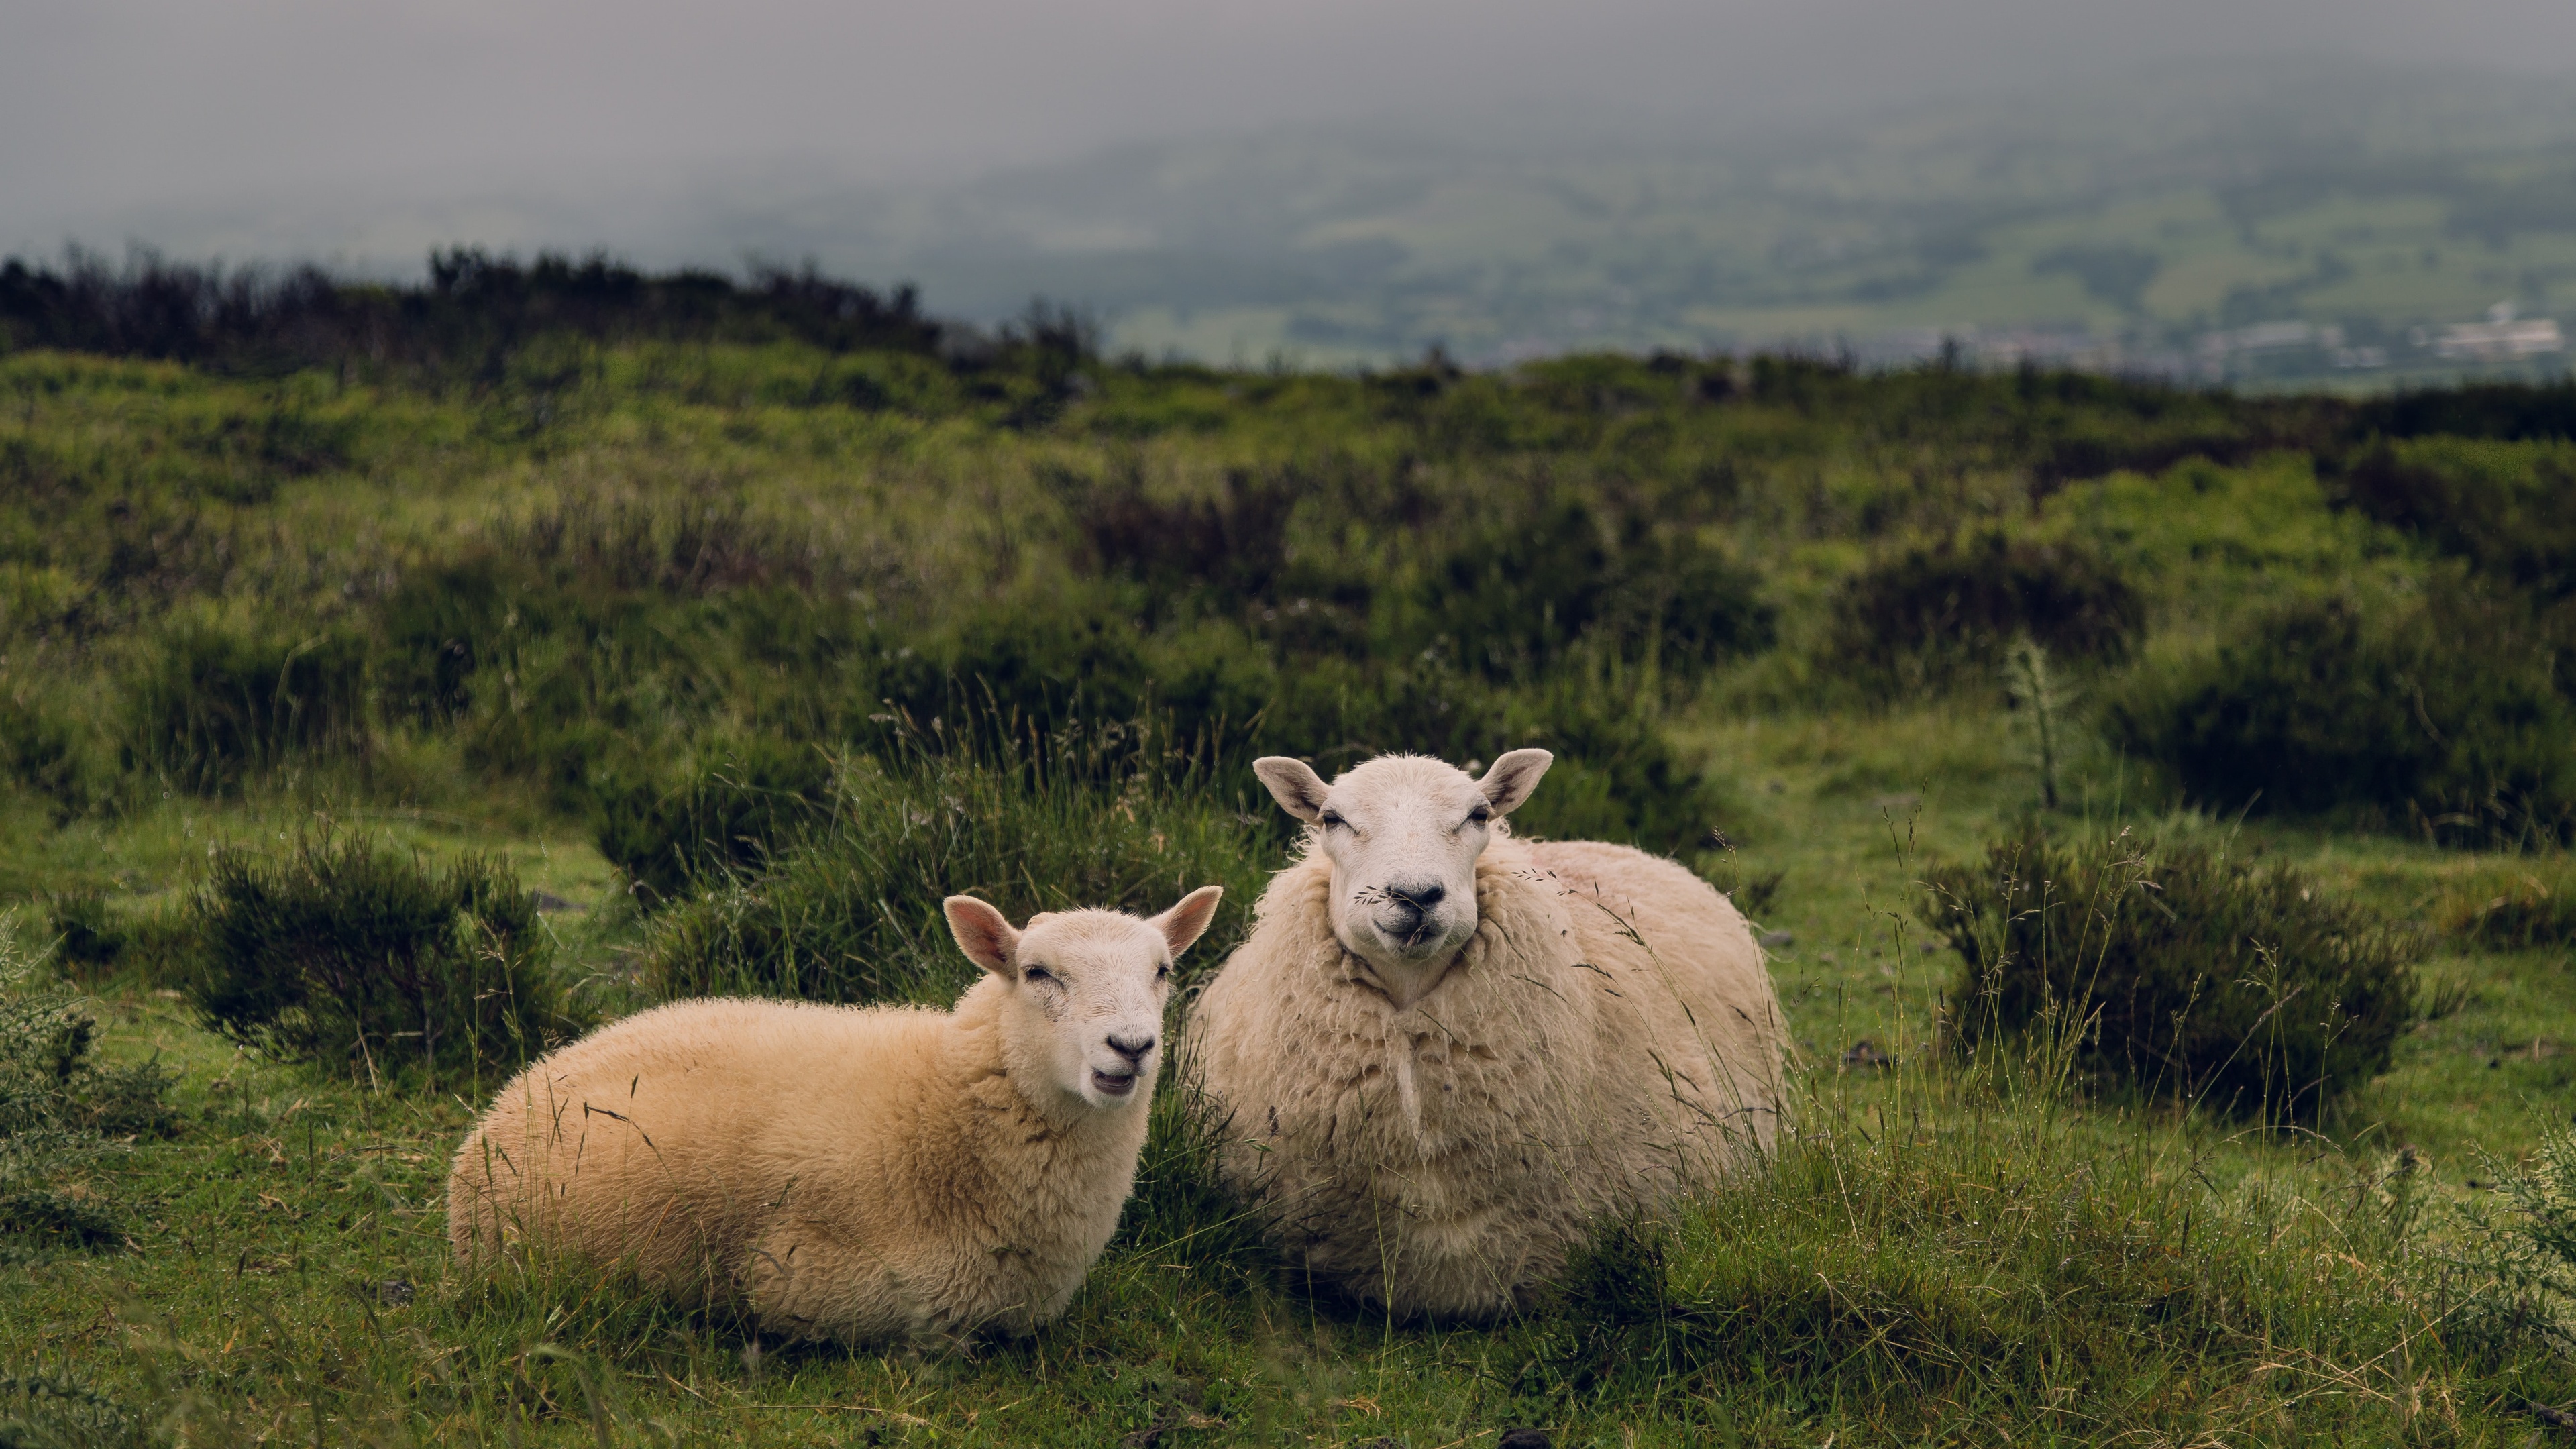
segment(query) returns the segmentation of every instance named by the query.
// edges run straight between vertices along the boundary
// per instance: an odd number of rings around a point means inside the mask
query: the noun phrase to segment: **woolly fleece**
[[[1679,864],[1624,847],[1592,842],[1528,842],[1496,838],[1476,863],[1477,930],[1435,987],[1400,1013],[1333,933],[1327,910],[1331,864],[1316,850],[1276,877],[1259,902],[1256,929],[1206,989],[1190,1017],[1190,1076],[1220,1123],[1219,1172],[1293,1260],[1352,1295],[1408,1316],[1489,1318],[1526,1302],[1603,1214],[1654,1203],[1769,1152],[1778,1123],[1785,1026],[1760,950],[1733,904]]]
[[[1062,1311],[1114,1231],[1147,1131],[1152,1075],[1139,1082],[1133,1106],[1112,1112],[1032,1098],[1013,1081],[998,1020],[1011,983],[989,975],[963,993],[953,1012],[748,1000],[688,1000],[638,1014],[539,1060],[510,1084],[453,1160],[449,1235],[461,1263],[531,1239],[594,1262],[629,1263],[643,1280],[687,1301],[739,1294],[765,1329],[792,1338],[950,1340],[988,1326],[1023,1334]]]

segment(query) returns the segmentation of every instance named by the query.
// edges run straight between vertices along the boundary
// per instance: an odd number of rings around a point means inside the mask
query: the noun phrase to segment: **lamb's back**
[[[506,1086],[456,1157],[451,1176],[451,1235],[461,1256],[497,1246],[501,1236],[539,1227],[552,1245],[606,1261],[630,1260],[648,1277],[678,1287],[723,1268],[787,1192],[818,1194],[882,1178],[899,1163],[881,1160],[901,1146],[872,1126],[913,1114],[907,1100],[925,1089],[945,1016],[916,1008],[852,1008],[789,1002],[717,999],[674,1003],[632,1016],[540,1059]],[[814,1181],[816,1161],[830,1162],[834,1181]]]

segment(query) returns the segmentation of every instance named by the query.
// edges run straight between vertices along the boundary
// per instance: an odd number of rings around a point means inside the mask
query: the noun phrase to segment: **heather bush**
[[[2037,542],[1990,532],[1884,557],[1847,581],[1834,602],[1826,657],[1874,690],[1893,695],[1995,677],[2013,640],[2028,637],[2062,660],[2118,661],[2125,658],[2145,622],[2143,602],[2116,565],[2096,552],[2075,544]]]
[[[2032,823],[1991,843],[1982,859],[1936,866],[1927,877],[1919,914],[1961,963],[1944,1016],[1955,1045],[1973,1052],[2001,1038],[2037,1032],[2079,1070],[2104,1082],[2242,1113],[2309,1119],[2387,1066],[2396,1036],[2414,1019],[2416,940],[2283,866],[2261,867],[2194,843],[2141,843],[2125,836],[2065,840]]]
[[[187,987],[195,1005],[215,1030],[280,1059],[309,1062],[360,1081],[496,1079],[583,1027],[584,1019],[552,968],[552,942],[529,894],[504,864],[473,855],[441,868],[367,837],[342,834],[313,837],[270,859],[234,847],[215,854],[190,906],[197,956]]]
[[[2565,839],[2576,830],[2576,711],[2556,676],[2556,631],[2518,599],[2454,584],[2391,603],[2339,597],[2291,602],[2261,616],[2206,658],[2179,668],[2143,674],[2110,703],[2105,725],[2116,744],[2167,769],[2188,799],[2215,809],[2308,814],[2342,811],[2453,843],[2482,844]]]

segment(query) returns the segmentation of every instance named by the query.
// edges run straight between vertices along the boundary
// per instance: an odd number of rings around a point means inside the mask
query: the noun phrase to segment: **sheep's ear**
[[[1299,820],[1312,823],[1318,820],[1328,793],[1328,786],[1313,769],[1302,761],[1287,757],[1265,757],[1255,761],[1254,771],[1285,811]]]
[[[1006,977],[1012,976],[1020,934],[997,908],[972,896],[958,895],[945,898],[944,912],[956,941],[965,955],[989,972]]]
[[[1173,955],[1178,956],[1203,935],[1210,924],[1223,895],[1222,886],[1209,885],[1192,892],[1171,908],[1147,923],[1161,933]]]
[[[1528,799],[1553,762],[1553,755],[1544,749],[1528,748],[1509,752],[1499,757],[1481,779],[1480,787],[1495,815],[1507,815]]]

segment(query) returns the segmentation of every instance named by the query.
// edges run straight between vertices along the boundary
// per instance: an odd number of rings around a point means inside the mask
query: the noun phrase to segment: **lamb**
[[[1514,840],[1502,818],[1528,798],[1553,760],[1545,750],[1505,753],[1480,780],[1432,758],[1374,758],[1327,784],[1301,761],[1266,757],[1254,768],[1283,808],[1309,825],[1303,857],[1274,879],[1258,904],[1255,930],[1205,989],[1188,1020],[1184,1071],[1219,1125],[1218,1172],[1295,1264],[1402,1317],[1489,1318],[1527,1303],[1604,1214],[1651,1208],[1684,1189],[1758,1162],[1773,1146],[1781,1109],[1784,1024],[1760,949],[1732,903],[1679,864],[1618,845]]]
[[[687,1303],[723,1297],[749,1306],[762,1332],[790,1340],[951,1342],[989,1327],[1023,1335],[1063,1311],[1114,1230],[1145,1140],[1173,959],[1205,931],[1223,892],[1208,885],[1151,920],[1099,909],[1037,915],[1022,932],[985,901],[952,895],[944,912],[960,949],[987,972],[947,1011],[724,998],[669,1003],[617,1023],[538,1060],[507,1085],[453,1159],[448,1224],[457,1259],[470,1267],[502,1253],[548,1253],[622,1267]]]

